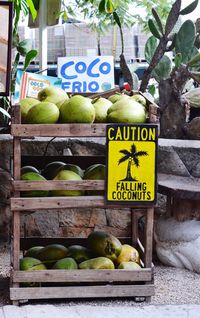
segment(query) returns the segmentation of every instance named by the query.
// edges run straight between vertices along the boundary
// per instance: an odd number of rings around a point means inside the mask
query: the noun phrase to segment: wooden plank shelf
[[[78,283],[83,282],[81,283],[88,282],[122,282],[147,281],[151,281],[152,275],[151,268],[144,268],[140,270],[135,270],[130,272],[130,270],[122,270],[118,269],[110,270],[85,270],[87,269],[81,270],[82,269],[74,270],[48,270],[28,271],[22,272],[24,271],[13,271],[12,277],[14,282],[20,283],[25,282],[53,282],[57,283],[62,282],[74,282]]]
[[[11,135],[14,137],[28,138],[37,137],[71,137],[69,138],[76,137],[94,137],[92,138],[101,137],[106,137],[106,128],[108,124],[104,123],[102,124],[99,123],[95,124],[77,124],[72,124],[12,124],[11,129]],[[145,125],[151,125],[151,123],[145,123]]]
[[[73,196],[69,197],[39,197],[29,198],[15,197],[10,199],[10,203],[12,211],[30,211],[50,209],[79,208],[90,208],[94,207],[99,208],[119,208],[119,204],[114,205],[106,204],[104,196]],[[144,203],[140,205],[136,202],[137,203],[131,203],[120,206],[122,207],[131,208],[135,205],[140,208],[144,208]],[[149,202],[148,205],[149,207]]]
[[[11,128],[11,134],[16,137],[52,137],[105,137],[106,133],[106,124],[13,124]]]
[[[54,180],[48,181],[24,181],[18,180],[20,181],[12,181],[12,187],[13,191],[21,191],[42,190],[48,190],[46,191],[55,190],[95,190],[104,190],[105,186],[104,187],[105,181],[103,180],[86,180],[76,181],[72,180],[68,181],[58,181]]]
[[[105,137],[107,124],[62,124],[30,125],[20,124],[19,106],[13,106],[13,112],[11,130],[13,137],[13,150],[14,158],[13,163],[14,171],[11,183],[13,194],[10,200],[12,216],[12,226],[13,224],[11,263],[12,268],[10,290],[10,298],[15,304],[22,300],[37,299],[55,299],[64,298],[71,299],[75,298],[136,297],[142,297],[148,301],[154,294],[152,254],[153,218],[154,210],[154,206],[142,204],[140,207],[137,202],[121,205],[106,205],[104,195],[97,195],[58,197],[21,197],[19,192],[24,192],[42,190],[52,191],[53,190],[90,190],[101,191],[105,189],[105,184],[103,180],[63,181],[24,181],[20,180],[20,170],[23,162],[29,163],[22,155],[21,146],[22,138],[49,137],[78,137]],[[122,208],[131,210],[131,234],[130,238],[119,238],[122,243],[127,242],[137,247],[141,257],[142,269],[132,271],[122,270],[51,270],[51,269],[40,271],[19,271],[19,261],[22,253],[32,246],[54,244],[52,243],[62,244],[69,246],[75,244],[86,246],[86,239],[78,238],[35,238],[21,237],[20,232],[21,215],[25,213],[31,213],[38,210],[42,210],[57,209],[63,211],[69,208],[94,208]],[[158,118],[159,108],[155,105],[148,103],[149,111],[149,122],[154,123],[158,123]],[[144,219],[144,232],[140,241],[139,220],[143,215]],[[84,169],[88,167],[86,159],[80,159],[81,164],[80,167]],[[25,287],[23,283],[32,283],[39,283],[39,287]],[[39,162],[39,168],[43,169],[45,161],[48,159],[44,157]],[[99,163],[105,163],[105,156],[101,158]],[[74,162],[78,163],[77,158]],[[69,162],[67,158],[65,162]],[[87,162],[91,163],[91,159]]]
[[[79,298],[77,299],[84,298],[106,298],[121,297],[119,298],[126,297],[124,298],[131,297],[146,297],[153,296],[155,292],[153,284],[143,285],[119,285],[109,284],[111,285],[97,286],[78,286],[56,287],[30,287],[22,288],[24,287],[16,288],[10,288],[10,296],[11,300],[15,300],[20,301],[18,300],[35,299],[55,299],[59,298],[64,299],[62,298],[74,299]]]

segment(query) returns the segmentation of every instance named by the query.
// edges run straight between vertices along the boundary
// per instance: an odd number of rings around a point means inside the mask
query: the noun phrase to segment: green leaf
[[[119,27],[120,28],[121,28],[121,24],[120,19],[117,13],[115,12],[113,12],[113,16],[114,20]]]
[[[36,10],[37,12],[39,9],[40,0],[32,0],[33,3]]]
[[[148,91],[150,93],[154,98],[154,96],[156,92],[156,88],[154,84],[150,85],[149,84]]]
[[[106,0],[101,0],[99,4],[99,5],[98,9],[100,13],[105,13],[105,10]]]
[[[32,17],[33,21],[35,20],[37,16],[37,12],[35,8],[34,4],[32,0],[27,0],[27,3]]]
[[[182,54],[181,53],[177,53],[174,59],[174,63],[176,68],[177,68],[181,65],[182,61]]]
[[[148,63],[150,63],[157,47],[158,45],[158,40],[153,36],[151,36],[147,41],[145,47],[145,58]]]
[[[159,83],[160,81],[161,80],[165,80],[169,78],[172,70],[172,63],[170,59],[167,55],[164,55],[160,61],[155,68],[152,74]]]
[[[65,23],[66,21],[67,23],[68,18],[69,18],[65,9],[62,16]]]
[[[38,53],[37,50],[30,50],[26,55],[24,65],[24,71],[26,70],[32,60],[36,57]]]
[[[26,56],[26,55],[32,48],[32,40],[30,39],[26,39],[22,41],[18,44],[17,49],[17,50],[22,56]]]
[[[148,26],[151,32],[156,38],[160,39],[161,37],[161,36],[155,24],[154,25],[154,21],[151,19],[149,19],[148,24]]]
[[[18,52],[15,57],[15,58],[12,68],[12,78],[14,76],[17,70],[17,68],[19,63],[20,55]]]
[[[159,29],[162,35],[163,35],[164,31],[163,33],[163,28],[161,20],[156,10],[153,8],[152,11],[152,13],[155,19]]]
[[[178,33],[177,33],[175,45],[175,52],[177,53],[181,53],[182,55],[182,62],[185,63],[191,58],[192,50],[192,49],[194,46],[195,39],[196,35],[196,29],[194,23],[190,20],[186,20],[182,25]],[[192,57],[194,55],[193,53]]]
[[[113,6],[112,0],[106,0],[105,7],[105,9],[106,13],[110,13],[108,14],[113,13],[114,9],[114,4]]]
[[[187,65],[190,67],[196,66],[196,65],[200,63],[200,53],[196,54],[193,58],[188,61]]]
[[[21,10],[24,16],[27,16],[29,12],[29,8],[28,5],[27,0],[19,0],[21,1],[17,1],[19,2],[20,10],[20,12]]]
[[[11,118],[10,114],[4,109],[1,107],[0,108],[0,112],[4,115],[9,118]]]
[[[19,45],[19,35],[20,34],[17,33],[13,34],[12,39],[12,47],[15,48]]]
[[[198,0],[193,1],[190,5],[189,5],[180,11],[180,15],[185,15],[190,13],[194,11],[196,8],[198,4]]]

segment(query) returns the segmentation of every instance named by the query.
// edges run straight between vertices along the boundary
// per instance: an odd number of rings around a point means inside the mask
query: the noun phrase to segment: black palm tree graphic
[[[146,156],[149,154],[145,151],[136,151],[136,147],[134,143],[133,143],[130,151],[126,150],[120,150],[119,152],[125,155],[119,160],[118,164],[120,164],[128,160],[128,162],[126,178],[121,180],[122,181],[137,181],[136,179],[132,177],[131,173],[131,169],[132,165],[136,165],[134,166],[139,167],[139,161],[138,157],[142,156]]]

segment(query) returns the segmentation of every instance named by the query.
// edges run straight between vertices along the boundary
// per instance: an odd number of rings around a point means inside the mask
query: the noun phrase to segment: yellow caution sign
[[[158,138],[157,133],[157,125],[146,124],[144,125],[122,125],[114,124],[107,126],[107,190],[106,197],[107,203],[121,203],[125,204],[129,203],[133,203],[138,206],[142,204],[147,205],[153,205],[156,201],[156,186],[157,182],[156,167],[157,143]]]

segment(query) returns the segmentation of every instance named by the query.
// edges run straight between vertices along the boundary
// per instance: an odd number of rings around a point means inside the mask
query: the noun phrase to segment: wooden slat
[[[145,216],[145,248],[144,261],[145,267],[151,267],[152,261],[152,251],[153,245],[152,247],[153,241],[152,243],[153,237],[153,231],[154,213],[154,209],[153,207],[147,209],[147,212]]]
[[[19,260],[18,262],[20,255],[20,212],[18,211],[12,211],[12,255],[11,257],[13,266],[15,270],[19,269]],[[14,138],[13,143],[13,152],[15,155],[13,163],[13,170],[14,178],[18,179],[20,178],[21,158],[21,142],[20,138]],[[15,197],[19,196],[19,192],[15,192],[13,197]],[[19,111],[17,114],[15,111],[15,120],[17,120],[17,116],[19,116]]]
[[[26,198],[11,198],[10,203],[11,201],[11,209],[17,211],[21,210],[22,211],[26,210],[27,211],[31,210],[31,211],[40,209],[40,210],[44,209],[69,208],[78,208],[97,207],[104,207],[104,197],[102,196],[77,196],[71,197],[48,197]]]
[[[106,124],[50,124],[34,124],[30,125],[22,124],[13,124],[11,128],[11,135],[21,137],[33,137],[31,136],[39,137],[43,136],[44,137],[100,137],[105,137],[106,131]]]
[[[24,288],[10,288],[10,299],[13,300],[36,299],[45,299],[68,298],[96,298],[103,297],[101,298],[114,297],[130,297],[139,296],[143,297],[148,296],[154,296],[154,287],[153,283],[148,285],[117,285],[95,286],[80,286],[58,287],[44,287],[36,288],[38,287],[28,288],[30,287]]]
[[[152,277],[151,268],[143,268],[145,269],[129,271],[131,270],[82,270],[79,269],[77,270],[55,270],[21,271],[13,271],[13,282],[59,282],[75,282],[79,283],[86,282],[123,282],[146,281],[151,281]]]
[[[106,126],[109,125],[104,123],[102,124],[12,124],[11,129],[11,135],[18,137],[46,137],[106,137]],[[147,125],[152,123],[144,123]]]
[[[105,181],[103,180],[88,180],[76,181],[72,180],[68,181],[56,181],[52,180],[54,181],[12,181],[13,191],[20,191],[41,190],[79,190],[89,190],[87,189],[94,190],[103,190],[104,188]]]
[[[119,205],[115,204],[116,205],[106,205],[105,201],[104,196],[73,196],[69,197],[46,197],[24,198],[11,198],[10,201],[12,210],[21,211],[31,211],[47,209],[47,210],[51,209],[78,208],[87,208],[91,207],[102,208],[119,208]],[[134,202],[124,206],[124,208],[134,208]],[[144,203],[142,206],[138,206],[138,202],[136,202],[137,207],[144,207]]]
[[[200,200],[200,179],[196,178],[196,179],[189,177],[185,177],[174,175],[162,174],[158,174],[158,192],[165,194],[170,194],[175,197],[182,199]]]

